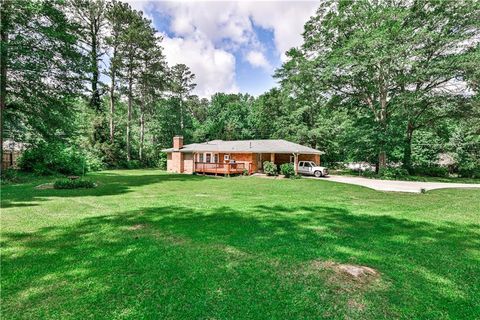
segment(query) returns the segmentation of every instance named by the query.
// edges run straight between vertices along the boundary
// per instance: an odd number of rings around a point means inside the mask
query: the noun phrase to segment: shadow
[[[37,205],[35,202],[45,201],[53,197],[73,197],[96,196],[108,196],[121,194],[129,192],[133,188],[158,183],[177,181],[202,181],[210,178],[195,175],[173,174],[153,174],[148,170],[144,170],[145,174],[139,174],[140,170],[136,170],[135,174],[131,174],[127,171],[123,174],[118,174],[107,171],[88,175],[87,178],[96,181],[98,185],[96,188],[88,189],[59,190],[57,189],[37,189],[36,187],[41,184],[37,181],[33,183],[18,184],[2,186],[0,204],[1,208],[20,207],[33,206]],[[43,183],[52,183],[56,180],[53,177],[52,180],[44,180]]]
[[[73,226],[44,228],[35,233],[6,233],[2,240],[2,314],[7,317],[21,310],[23,318],[58,316],[105,318],[243,318],[258,315],[262,318],[388,318],[406,316],[413,318],[474,318],[479,286],[480,225],[432,224],[385,216],[356,215],[345,209],[322,206],[302,206],[292,207],[259,205],[242,210],[221,206],[202,210],[179,206],[165,206],[148,208],[107,216],[88,218]],[[361,291],[343,291],[328,281],[325,271],[315,270],[314,276],[301,272],[315,261],[330,261],[370,266],[381,273],[381,285]],[[364,310],[348,308],[352,296],[364,302]]]

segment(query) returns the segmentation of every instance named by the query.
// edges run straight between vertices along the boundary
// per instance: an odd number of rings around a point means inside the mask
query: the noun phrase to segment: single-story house
[[[298,169],[298,161],[313,161],[320,166],[320,155],[324,153],[318,150],[295,143],[284,140],[250,140],[232,141],[214,140],[202,143],[198,143],[183,145],[183,136],[175,136],[173,139],[173,148],[161,150],[167,153],[167,170],[171,172],[184,173],[239,174],[246,172],[250,174],[263,171],[263,161],[270,161],[278,165],[285,163],[294,163],[296,172]]]

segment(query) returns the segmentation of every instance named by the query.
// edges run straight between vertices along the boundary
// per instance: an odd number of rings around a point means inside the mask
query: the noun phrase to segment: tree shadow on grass
[[[53,197],[73,197],[96,196],[108,196],[122,194],[129,192],[134,188],[151,184],[175,181],[201,181],[209,178],[192,175],[170,174],[152,174],[124,175],[107,172],[102,172],[87,177],[99,183],[96,188],[88,189],[63,190],[51,189],[35,189],[38,183],[34,184],[33,183],[2,186],[2,193],[0,201],[1,208],[36,206],[36,202],[45,201]]]
[[[88,218],[70,227],[48,227],[33,233],[10,233],[3,236],[2,282],[4,315],[25,318],[57,316],[68,318],[90,317],[101,318],[125,317],[130,318],[318,318],[343,318],[347,317],[378,318],[406,317],[411,318],[475,318],[479,284],[477,275],[480,271],[478,257],[480,227],[476,225],[432,224],[385,216],[356,215],[344,209],[320,206],[272,207],[260,205],[240,210],[225,206],[199,211],[187,207],[171,206],[148,208],[114,215]],[[369,266],[380,271],[383,287],[362,292],[339,292],[332,288],[321,271],[313,278],[302,273],[303,269],[311,265],[312,261],[331,261]],[[365,310],[350,310],[346,303],[352,295],[360,295],[366,305]]]

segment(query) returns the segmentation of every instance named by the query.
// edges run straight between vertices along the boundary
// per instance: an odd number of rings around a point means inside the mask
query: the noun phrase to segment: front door
[[[263,168],[262,158],[262,154],[256,154],[257,164],[257,170],[262,170]]]

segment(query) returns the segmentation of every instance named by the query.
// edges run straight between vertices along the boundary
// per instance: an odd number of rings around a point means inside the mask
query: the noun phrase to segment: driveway
[[[329,181],[352,184],[367,187],[375,190],[382,191],[408,192],[417,193],[421,193],[422,188],[426,191],[430,190],[446,188],[476,188],[480,189],[480,184],[449,183],[433,182],[400,181],[392,180],[385,180],[371,179],[359,177],[343,176],[332,175],[325,178],[321,178],[322,180]]]

